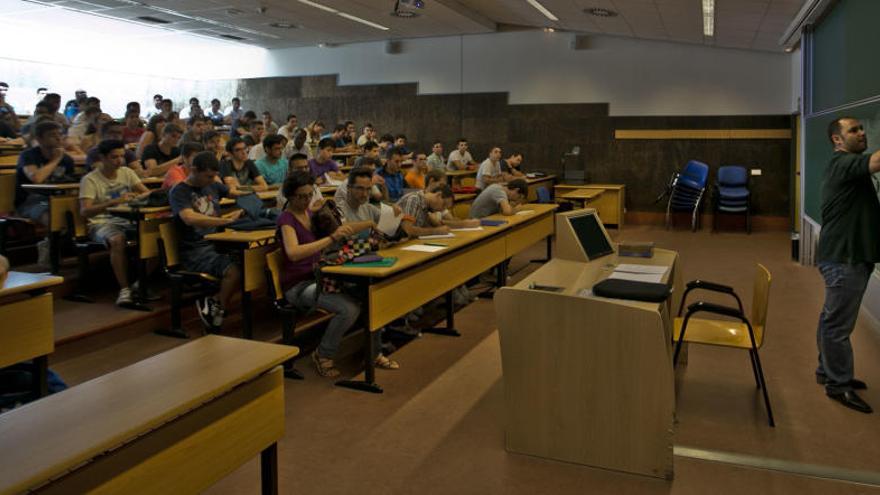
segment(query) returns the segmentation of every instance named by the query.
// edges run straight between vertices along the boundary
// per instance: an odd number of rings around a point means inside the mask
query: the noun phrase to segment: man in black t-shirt
[[[71,157],[65,154],[62,146],[63,138],[60,125],[50,121],[39,122],[35,127],[34,134],[39,146],[24,150],[19,156],[16,168],[15,208],[19,215],[48,226],[49,222],[49,196],[44,192],[25,189],[22,185],[60,182],[73,175],[74,171],[74,163]]]
[[[142,162],[147,176],[164,176],[168,169],[180,163],[180,153],[178,145],[183,132],[181,128],[175,124],[168,123],[164,128],[162,133],[162,137],[158,143],[147,146],[144,150],[142,157]]]
[[[866,384],[854,378],[854,364],[850,335],[854,328],[863,296],[876,262],[880,262],[880,205],[871,175],[880,172],[880,151],[866,155],[867,141],[863,125],[855,118],[843,117],[830,122],[828,136],[834,148],[834,155],[825,170],[822,186],[822,228],[818,248],[818,267],[825,281],[825,300],[819,320],[817,340],[819,352],[819,363],[816,370],[817,382],[824,385],[828,396],[855,410],[865,413],[872,413],[872,408],[856,394],[855,390],[866,388]]]
[[[189,175],[186,180],[174,186],[169,193],[169,200],[179,234],[179,252],[182,266],[189,271],[207,273],[221,280],[219,298],[210,297],[196,302],[197,308],[201,319],[209,331],[216,331],[220,327],[231,297],[239,286],[241,271],[230,256],[218,252],[213,242],[203,239],[205,235],[218,231],[220,227],[230,224],[241,215],[242,210],[236,210],[232,215],[220,216],[220,199],[228,195],[229,189],[224,185],[216,181],[219,164],[213,152],[200,152],[194,157]]]

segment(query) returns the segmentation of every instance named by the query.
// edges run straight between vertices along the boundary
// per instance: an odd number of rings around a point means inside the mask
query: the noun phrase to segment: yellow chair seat
[[[743,348],[743,349],[751,349],[751,342],[747,326],[742,322],[709,319],[693,318],[689,320],[685,336],[685,342]],[[757,349],[762,346],[763,330],[762,325],[753,327]],[[674,334],[677,340],[681,333],[681,328],[684,318],[676,317],[674,323]]]

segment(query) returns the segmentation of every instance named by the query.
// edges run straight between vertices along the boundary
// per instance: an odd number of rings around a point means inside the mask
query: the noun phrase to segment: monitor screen
[[[596,215],[593,213],[568,218],[580,244],[589,260],[593,260],[614,252],[605,233],[600,225]]]

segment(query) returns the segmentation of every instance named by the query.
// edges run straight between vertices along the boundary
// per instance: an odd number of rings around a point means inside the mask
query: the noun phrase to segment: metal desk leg
[[[52,274],[58,274],[60,270],[60,243],[61,237],[60,232],[54,231],[56,232],[50,232],[49,238],[50,260],[50,269]]]
[[[421,330],[424,333],[430,333],[448,336],[460,337],[461,333],[454,328],[454,304],[453,291],[450,291],[445,294],[446,318],[446,327],[434,327]]]
[[[242,298],[241,302],[242,306],[242,335],[244,339],[253,340],[252,316],[253,318],[252,309],[251,294],[242,287]]]
[[[278,480],[277,443],[274,443],[261,452],[261,493],[264,495],[276,495],[279,493],[278,488]]]
[[[48,355],[43,355],[33,359],[34,372],[33,375],[33,391],[36,397],[41,398],[48,395]]]
[[[530,260],[530,263],[545,263],[551,260],[552,254],[552,237],[547,235],[546,240],[546,259],[536,259]]]
[[[364,329],[365,343],[365,354],[364,359],[365,363],[364,380],[346,379],[337,381],[336,386],[373,393],[383,393],[383,389],[375,382],[375,365],[373,357],[374,351],[373,335],[370,329],[369,304],[366,302],[362,316],[362,320]],[[363,292],[365,296],[362,300],[369,301],[369,293],[368,295],[369,281]]]

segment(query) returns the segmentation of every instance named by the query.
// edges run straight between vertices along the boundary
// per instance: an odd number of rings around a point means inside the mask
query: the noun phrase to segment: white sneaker
[[[116,305],[119,306],[130,304],[133,302],[131,288],[122,288],[119,292],[118,296],[116,300]]]
[[[212,299],[213,303],[214,303],[211,309],[211,320],[215,331],[220,329],[222,325],[224,316],[225,316],[225,311],[221,308],[219,304],[216,300]]]
[[[197,312],[201,320],[207,331],[211,331],[212,329],[213,320],[211,317],[212,298],[208,297],[196,300]]]

